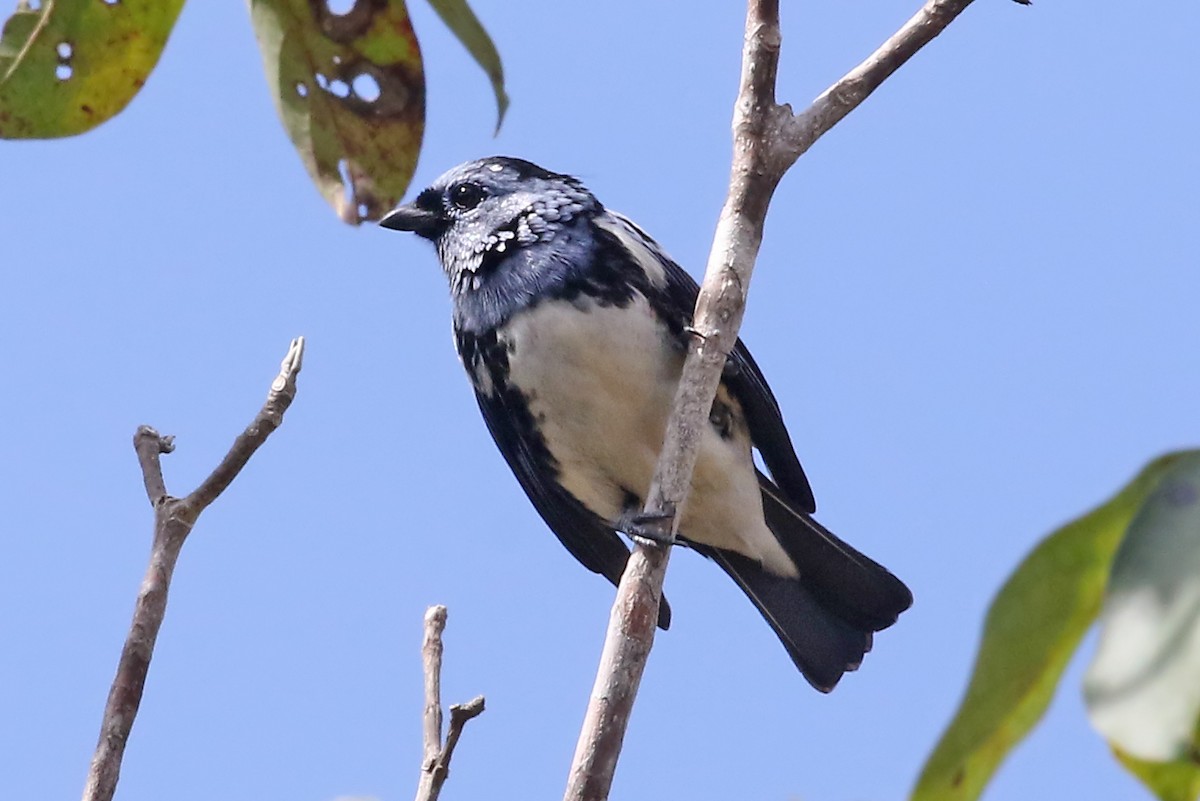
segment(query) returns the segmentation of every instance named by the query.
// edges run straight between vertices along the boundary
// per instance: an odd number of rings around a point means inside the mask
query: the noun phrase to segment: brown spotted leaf
[[[183,5],[183,0],[43,0],[37,9],[22,0],[0,34],[0,138],[54,138],[84,133],[120,112],[139,91],[156,64]]]
[[[250,0],[251,14],[277,110],[292,141],[318,188],[344,221],[352,224],[377,219],[400,200],[412,177],[424,130],[425,83],[419,47],[403,0],[357,0],[346,14],[333,14],[323,0]]]

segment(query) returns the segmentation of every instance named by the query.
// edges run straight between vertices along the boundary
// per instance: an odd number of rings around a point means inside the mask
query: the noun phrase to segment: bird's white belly
[[[512,319],[501,334],[509,354],[509,379],[526,397],[531,414],[559,468],[559,480],[566,489],[592,511],[616,525],[631,495],[643,500],[648,492],[684,357],[643,296],[638,295],[626,308],[598,305],[588,300],[544,302]],[[738,434],[723,439],[712,426],[705,426],[691,492],[680,523],[680,532],[698,542],[743,553],[784,575],[794,574],[794,566],[766,526],[748,438],[738,409]]]
[[[683,357],[674,351],[644,298],[639,297],[626,309],[591,303],[584,311],[567,301],[545,302],[511,320],[503,335],[509,350],[509,380],[526,395],[531,413],[559,467],[563,486],[593,511],[612,522],[621,516],[626,491],[643,498],[649,484]]]

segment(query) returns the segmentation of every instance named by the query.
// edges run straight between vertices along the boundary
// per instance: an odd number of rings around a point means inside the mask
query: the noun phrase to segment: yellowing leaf
[[[1038,722],[1048,705],[1062,673],[1080,641],[1098,613],[1113,557],[1134,515],[1168,468],[1183,456],[1174,453],[1152,462],[1114,498],[1085,516],[1057,530],[1036,547],[1007,580],[990,607],[985,624],[983,639],[968,689],[959,710],[924,767],[912,796],[913,801],[969,801],[977,798],[1007,753]]]
[[[335,14],[320,0],[250,0],[251,14],[276,108],[292,141],[319,190],[344,221],[354,224],[379,217],[399,201],[413,174],[424,130],[425,84],[419,47],[403,0],[358,0],[346,14]]]
[[[88,131],[121,111],[141,88],[157,62],[182,7],[183,0],[44,0],[37,10],[24,1],[6,23],[0,38],[0,138],[50,138],[68,136]]]

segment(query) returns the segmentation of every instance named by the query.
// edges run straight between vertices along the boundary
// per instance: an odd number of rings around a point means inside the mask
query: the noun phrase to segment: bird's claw
[[[672,530],[673,514],[669,513],[639,513],[630,517],[625,527],[627,534],[636,541],[667,547],[674,545],[676,541]]]

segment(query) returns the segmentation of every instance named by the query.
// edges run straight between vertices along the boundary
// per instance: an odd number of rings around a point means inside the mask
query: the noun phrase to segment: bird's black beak
[[[414,232],[420,236],[429,239],[436,239],[443,231],[445,227],[445,221],[440,214],[420,208],[413,204],[405,204],[397,207],[380,219],[379,225],[389,229]]]

